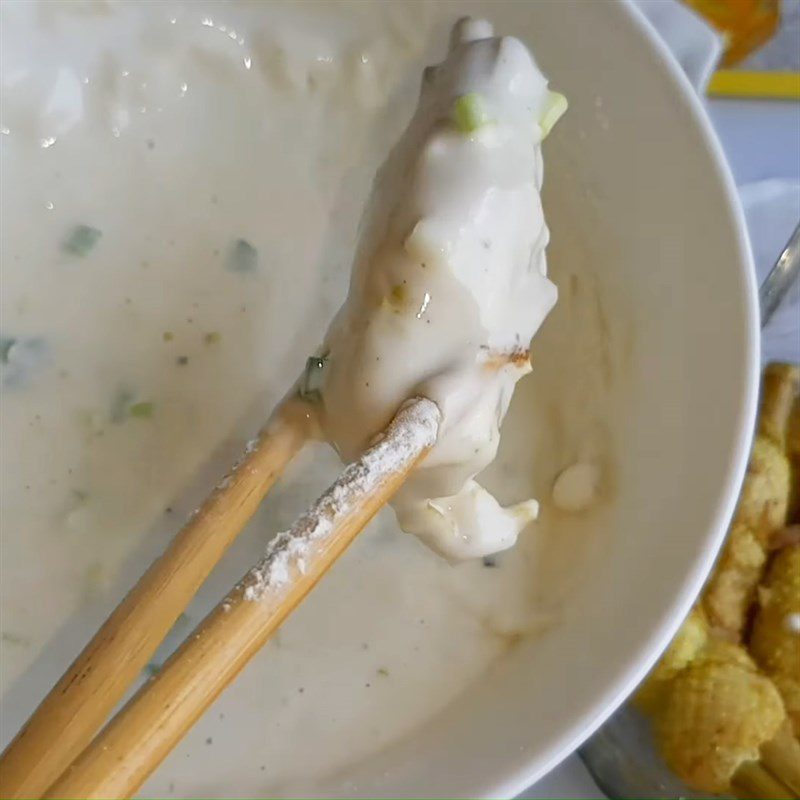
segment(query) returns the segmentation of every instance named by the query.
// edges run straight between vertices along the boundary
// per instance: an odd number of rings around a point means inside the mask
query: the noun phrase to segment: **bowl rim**
[[[614,0],[641,36],[645,39],[658,59],[662,69],[696,123],[723,196],[736,237],[734,246],[739,255],[736,261],[744,289],[742,300],[745,320],[745,344],[742,354],[745,378],[738,399],[738,433],[724,477],[725,489],[717,500],[712,527],[699,539],[695,565],[676,589],[673,603],[662,612],[661,619],[616,679],[585,713],[546,752],[529,760],[527,765],[507,773],[503,779],[488,782],[490,786],[484,797],[514,797],[529,788],[579,748],[624,702],[647,674],[670,642],[693,605],[711,571],[733,516],[749,458],[755,427],[760,381],[760,319],[756,273],[745,219],[732,174],[720,142],[698,94],[668,46],[633,0]]]

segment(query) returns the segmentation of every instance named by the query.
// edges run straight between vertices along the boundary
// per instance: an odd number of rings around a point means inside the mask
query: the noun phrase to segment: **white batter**
[[[401,527],[415,534],[450,560],[488,555],[514,545],[519,531],[538,514],[537,502],[530,500],[504,510],[473,478],[496,458],[501,426],[517,380],[530,371],[529,342],[556,301],[557,289],[546,277],[545,247],[549,237],[541,205],[543,121],[554,123],[553,109],[563,110],[563,97],[547,91],[547,83],[522,42],[511,37],[495,37],[488,21],[463,19],[453,28],[447,60],[425,71],[418,108],[407,129],[378,174],[362,225],[348,297],[326,336],[319,364],[324,431],[348,461],[357,456],[387,423],[404,399],[419,394],[435,400],[444,415],[436,446],[393,501]]]
[[[359,220],[376,171],[412,115],[422,67],[442,58],[447,34],[461,10],[441,3],[164,3],[2,2],[2,290],[0,298],[3,391],[0,466],[2,557],[0,563],[2,739],[9,739],[103,619],[224,472],[317,347],[346,293]],[[580,546],[547,503],[556,474],[578,458],[605,465],[607,448],[584,399],[604,397],[605,377],[597,373],[608,325],[591,279],[573,276],[573,254],[553,264],[563,296],[535,342],[535,375],[521,384],[506,422],[500,455],[485,481],[503,504],[536,494],[542,502],[540,521],[505,554],[452,566],[397,529],[392,510],[384,511],[144,788],[147,796],[265,796],[320,782],[411,733],[475,682],[509,647],[553,622]],[[155,661],[159,661],[263,552],[270,537],[287,526],[342,468],[336,454],[322,443],[303,453],[219,567]],[[528,146],[534,152],[537,110],[533,108]],[[540,177],[540,165],[529,161],[525,181]],[[428,310],[435,314],[442,299],[434,293]],[[558,187],[558,164],[548,183]]]

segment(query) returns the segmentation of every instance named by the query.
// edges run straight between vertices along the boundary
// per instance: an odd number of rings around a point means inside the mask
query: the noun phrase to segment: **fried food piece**
[[[703,604],[711,626],[738,640],[742,635],[749,611],[755,598],[756,587],[765,566],[772,537],[786,525],[791,481],[789,458],[784,450],[788,440],[787,423],[800,383],[800,368],[791,364],[773,363],[766,368],[763,378],[759,423],[737,509],[729,535],[704,593]]]
[[[800,395],[795,400],[790,413],[787,425],[786,442],[786,453],[790,461],[791,485],[789,508],[787,516],[790,523],[800,523]]]
[[[800,389],[800,365],[781,362],[773,362],[766,366],[762,379],[762,388],[758,432],[762,436],[770,440],[783,450],[788,450],[787,422]]]
[[[767,578],[759,593],[759,607],[754,623],[750,643],[750,650],[757,663],[776,683],[785,701],[795,734],[800,736],[800,544],[795,544],[778,551],[769,570]]]
[[[711,577],[702,601],[712,627],[719,629],[736,640],[740,640],[747,618],[747,613],[755,597],[755,591],[767,559],[767,552],[772,536],[784,527],[787,515],[790,481],[789,462],[784,452],[772,439],[760,434],[755,439],[733,524]]]
[[[702,604],[712,625],[738,637],[743,629],[750,608],[755,599],[756,589],[767,559],[767,553],[762,543],[747,525],[736,522],[732,527],[717,564],[704,592]]]
[[[707,644],[709,634],[708,623],[702,610],[696,607],[691,612],[654,668],[644,680],[634,697],[634,702],[646,714],[655,713],[663,700],[669,682],[694,659]]]
[[[795,398],[791,409],[787,423],[786,442],[786,451],[789,458],[792,462],[794,466],[800,466],[800,396]]]
[[[736,665],[751,671],[757,671],[757,667],[751,656],[743,646],[722,639],[716,638],[712,635],[708,640],[706,646],[693,661],[693,665],[708,664],[729,664]]]
[[[778,690],[783,700],[792,733],[796,739],[800,740],[800,679],[796,676],[777,674],[774,673],[769,676],[772,681]]]
[[[743,763],[758,759],[761,745],[772,740],[786,717],[781,697],[771,681],[758,673],[744,650],[730,643],[718,642],[721,646],[692,662],[669,682],[666,695],[653,719],[655,735],[661,753],[667,763],[679,777],[696,790],[717,793],[728,792],[731,779]]]
[[[751,529],[761,543],[766,546],[772,534],[786,524],[790,481],[789,462],[782,448],[771,439],[758,435],[754,442],[734,522],[742,524]]]
[[[773,363],[764,373],[759,424],[738,506],[728,538],[702,598],[635,697],[636,705],[651,717],[658,749],[675,773],[696,790],[717,793],[730,792],[732,778],[744,763],[759,760],[762,744],[774,748],[779,729],[786,735],[791,722],[796,737],[800,731],[800,546],[795,527],[786,527],[791,491],[800,496],[800,367]],[[756,599],[762,604],[753,628],[750,655],[740,644]],[[772,566],[766,586],[758,587],[772,550],[782,547]]]

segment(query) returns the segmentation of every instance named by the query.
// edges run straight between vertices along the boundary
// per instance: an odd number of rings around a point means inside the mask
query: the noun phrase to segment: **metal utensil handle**
[[[800,272],[800,224],[798,224],[784,249],[771,270],[760,286],[759,293],[759,302],[761,313],[761,328],[766,326]]]

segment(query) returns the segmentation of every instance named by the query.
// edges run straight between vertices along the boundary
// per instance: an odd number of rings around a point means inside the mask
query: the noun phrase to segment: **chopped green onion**
[[[174,335],[172,331],[166,331],[162,333],[162,338],[164,342],[169,342],[173,340],[174,339]]]
[[[100,240],[102,233],[100,230],[90,226],[81,224],[76,226],[70,233],[63,243],[63,250],[68,254],[81,257],[86,257]]]
[[[204,336],[204,340],[206,344],[215,344],[221,341],[222,335],[219,331],[213,331],[205,334]]]
[[[145,402],[137,402],[130,406],[129,413],[132,418],[148,419],[153,416],[154,408],[154,403],[147,401]]]
[[[390,673],[388,669],[384,667],[382,667],[377,670],[378,674],[384,677],[388,677]]]
[[[456,99],[451,110],[451,118],[457,129],[463,133],[471,133],[486,124],[488,120],[482,95],[476,92],[472,92],[461,96]]]
[[[241,273],[250,273],[256,271],[258,264],[258,253],[255,247],[247,241],[243,239],[237,239],[234,244],[230,253],[227,263],[228,270]]]
[[[539,124],[542,131],[542,139],[546,138],[555,125],[568,108],[568,102],[565,96],[557,92],[549,91],[545,102],[542,116]]]

